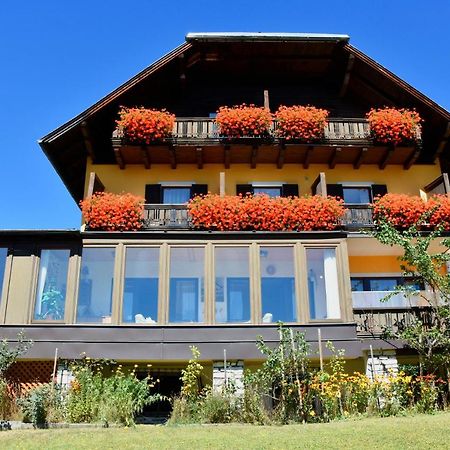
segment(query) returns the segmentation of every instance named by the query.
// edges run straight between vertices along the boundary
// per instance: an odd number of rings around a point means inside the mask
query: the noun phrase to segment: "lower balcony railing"
[[[357,325],[357,333],[361,335],[381,335],[387,332],[395,333],[400,332],[413,323],[418,319],[423,323],[425,327],[431,326],[433,320],[433,316],[429,308],[421,307],[415,307],[411,308],[374,309],[353,309],[354,319]]]
[[[372,208],[367,205],[345,205],[346,209],[344,216],[342,219],[342,225],[349,228],[365,228],[373,226],[373,212]]]

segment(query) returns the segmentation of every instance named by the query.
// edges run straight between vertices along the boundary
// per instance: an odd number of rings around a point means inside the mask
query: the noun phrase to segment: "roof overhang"
[[[301,33],[286,33],[264,32],[207,32],[203,33],[188,33],[186,36],[186,42],[230,42],[234,41],[241,42],[252,42],[256,41],[261,42],[273,42],[294,41],[305,42],[309,41],[326,42],[348,42],[350,38],[348,35],[342,34]]]

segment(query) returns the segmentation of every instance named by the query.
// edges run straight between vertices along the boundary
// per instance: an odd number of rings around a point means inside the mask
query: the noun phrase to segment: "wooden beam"
[[[342,150],[342,148],[340,147],[335,147],[331,157],[329,161],[329,167],[330,169],[334,169],[336,165],[338,157]]]
[[[98,177],[95,172],[90,172],[88,187],[87,193],[87,197],[91,197],[94,193],[99,192],[104,192],[105,188],[103,184]]]
[[[219,191],[220,197],[224,197],[225,195],[225,172],[220,172],[219,175]]]
[[[168,149],[169,151],[170,156],[170,160],[171,168],[176,170],[177,166],[176,150],[175,147],[173,145],[169,145]]]
[[[360,151],[354,163],[354,169],[359,169],[361,166],[365,156],[369,148],[363,147]]]
[[[265,109],[270,110],[269,97],[269,92],[268,90],[264,90],[264,107]]]
[[[88,154],[91,158],[93,161],[95,157],[94,153],[94,150],[91,139],[89,131],[87,122],[84,120],[81,124],[81,130],[83,137],[85,147]]]
[[[197,165],[198,169],[203,169],[203,148],[201,147],[197,147],[196,150],[196,155]]]
[[[450,121],[447,125],[446,130],[444,134],[443,138],[439,144],[439,145],[436,152],[436,157],[437,157],[444,151],[445,147],[449,140],[450,136]]]
[[[278,169],[282,169],[283,168],[286,152],[286,145],[283,143],[281,143],[279,147],[279,151],[277,161],[277,167]]]
[[[352,69],[353,67],[355,58],[353,54],[349,54],[349,57],[346,70],[344,77],[342,86],[339,95],[340,97],[344,97],[346,93],[348,86]]]
[[[381,170],[385,169],[394,152],[395,148],[395,146],[393,145],[389,145],[387,150],[386,151],[385,155],[381,161],[379,165],[379,167]]]
[[[229,169],[230,167],[231,154],[231,150],[230,145],[226,144],[224,147],[224,165],[226,169]]]
[[[149,169],[151,168],[151,164],[150,155],[145,145],[142,145],[141,148],[141,153],[144,164],[145,169]]]
[[[310,162],[314,147],[315,146],[308,146],[306,151],[305,158],[303,162],[303,168],[308,170]]]
[[[407,170],[412,166],[419,156],[422,148],[421,143],[416,143],[414,147],[414,151],[407,159],[403,165],[404,170]]]
[[[125,169],[125,165],[123,157],[121,152],[121,148],[119,147],[114,147],[114,152],[116,161],[119,166],[119,167],[121,170]]]
[[[252,146],[251,161],[251,167],[252,169],[256,168],[257,163],[258,149],[258,145],[254,145]]]

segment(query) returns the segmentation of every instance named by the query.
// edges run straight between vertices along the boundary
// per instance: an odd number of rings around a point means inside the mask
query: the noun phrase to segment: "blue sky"
[[[0,228],[77,228],[81,222],[79,210],[36,143],[39,138],[74,116],[183,41],[186,32],[205,31],[264,31],[342,33],[350,35],[352,44],[388,68],[446,108],[450,110],[450,35],[449,31],[450,2],[446,0],[423,1],[415,0],[384,0],[306,1],[228,0],[152,1],[80,0],[68,2],[44,0],[26,1],[4,0],[0,17],[0,149],[2,157],[0,168]]]

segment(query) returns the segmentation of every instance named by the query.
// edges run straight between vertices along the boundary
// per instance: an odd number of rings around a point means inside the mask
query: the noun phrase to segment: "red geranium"
[[[220,134],[227,137],[257,137],[266,135],[268,133],[272,123],[272,116],[269,110],[263,107],[259,107],[243,104],[230,107],[224,106],[219,108],[215,121],[218,125]]]
[[[367,114],[367,119],[369,123],[372,138],[377,142],[386,144],[391,143],[396,145],[411,142],[419,139],[422,119],[416,111],[405,109],[400,109],[385,107],[386,108],[372,109]]]
[[[323,138],[329,112],[324,109],[320,109],[313,106],[280,106],[275,114],[275,118],[277,121],[277,136],[289,139],[299,139],[310,142]]]
[[[99,192],[81,201],[80,204],[87,227],[91,230],[114,231],[132,231],[142,229],[142,220],[144,199],[132,194],[116,194],[104,192]]]
[[[341,218],[345,211],[342,200],[338,200],[333,197],[324,198],[320,196],[296,197],[280,197],[272,198],[266,195],[246,196],[227,196],[221,197],[214,194],[209,194],[205,196],[197,196],[189,202],[188,207],[192,223],[195,228],[225,231],[262,230],[267,231],[298,231],[333,230],[339,227]]]
[[[433,227],[442,226],[446,232],[450,230],[450,198],[446,195],[436,195],[431,198],[427,203],[427,207],[430,212],[429,224]]]
[[[373,204],[373,210],[374,220],[377,221],[385,220],[396,227],[403,228],[407,228],[417,223],[424,215],[427,210],[427,205],[419,196],[410,196],[406,194],[399,194],[389,193],[376,199]]]
[[[175,120],[175,116],[165,110],[147,109],[142,107],[138,108],[129,108],[123,107],[119,112],[120,119],[116,121],[117,127],[130,142],[140,144],[149,144],[152,142],[159,141],[169,136],[173,130]]]

